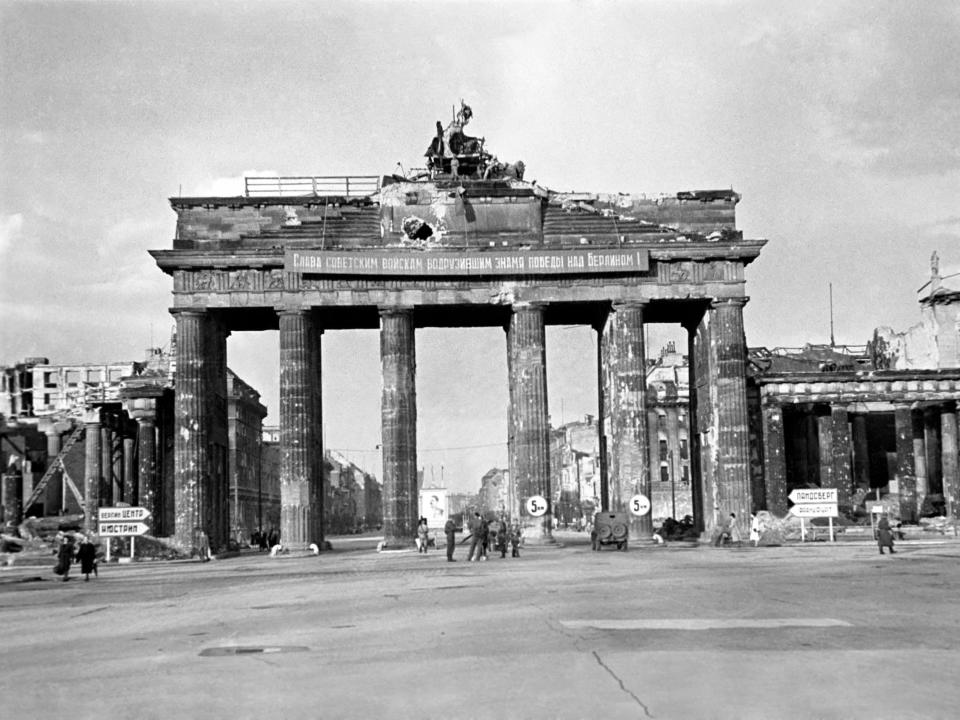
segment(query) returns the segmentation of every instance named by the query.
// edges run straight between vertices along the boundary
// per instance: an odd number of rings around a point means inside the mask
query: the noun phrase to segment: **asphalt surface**
[[[803,543],[774,548],[650,547],[592,552],[585,534],[559,532],[562,548],[524,548],[521,557],[466,563],[464,546],[457,547],[458,563],[447,563],[443,551],[375,553],[375,539],[332,538],[333,552],[275,558],[254,552],[211,562],[145,562],[101,567],[99,579],[60,581],[50,567],[13,567],[0,571],[0,699],[3,717],[24,718],[446,718],[956,718],[960,713],[960,542],[950,539],[898,543],[896,556],[881,555],[871,543]]]

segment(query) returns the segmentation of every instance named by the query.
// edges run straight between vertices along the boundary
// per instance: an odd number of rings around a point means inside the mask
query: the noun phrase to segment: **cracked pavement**
[[[0,625],[4,630],[0,694],[11,717],[150,718],[378,718],[399,715],[421,718],[952,718],[960,695],[954,677],[960,640],[960,542],[899,543],[897,556],[879,556],[873,544],[810,544],[770,548],[654,547],[592,553],[583,534],[560,532],[561,548],[525,548],[520,559],[495,557],[481,563],[446,562],[443,552],[375,554],[375,541],[331,539],[335,550],[320,556],[271,558],[254,552],[210,563],[145,563],[103,566],[98,580],[57,582],[50,568],[13,567],[0,573]]]

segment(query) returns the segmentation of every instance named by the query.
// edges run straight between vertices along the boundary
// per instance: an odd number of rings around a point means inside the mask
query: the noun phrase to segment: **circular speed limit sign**
[[[526,502],[526,509],[528,514],[535,517],[543,516],[547,511],[547,500],[542,496],[536,495],[528,498]]]
[[[644,494],[637,494],[632,497],[630,501],[630,510],[633,515],[638,516],[642,516],[648,513],[652,507],[650,501]]]

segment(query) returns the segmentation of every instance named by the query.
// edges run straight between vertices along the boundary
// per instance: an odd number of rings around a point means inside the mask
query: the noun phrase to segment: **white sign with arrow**
[[[788,497],[794,504],[789,510],[793,515],[801,519],[801,540],[805,541],[805,533],[804,518],[827,517],[829,522],[830,541],[834,543],[833,518],[839,516],[838,507],[838,490],[834,488],[798,488],[791,491]]]

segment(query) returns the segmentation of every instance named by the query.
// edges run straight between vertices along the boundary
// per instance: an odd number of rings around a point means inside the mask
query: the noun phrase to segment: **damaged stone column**
[[[382,501],[383,505],[384,547],[405,548],[414,546],[418,511],[416,425],[417,418],[414,309],[406,307],[392,307],[380,309],[381,325],[380,343],[382,378],[382,403],[381,408],[383,475]]]
[[[543,307],[537,304],[517,303],[513,307],[507,332],[508,367],[513,433],[508,450],[511,468],[515,468],[514,486],[516,491],[524,537],[528,542],[553,543],[552,520],[553,515],[549,460],[549,423],[547,397],[545,330]],[[527,513],[527,499],[538,494],[547,500],[547,512],[538,518]]]
[[[851,435],[848,410],[842,406],[831,406],[831,464],[832,486],[838,490],[838,505],[841,510],[848,510],[851,505],[852,483],[851,452]]]
[[[869,450],[866,415],[861,414],[855,414],[852,421],[853,467],[854,481],[857,489],[869,490],[871,486],[869,468]]]
[[[114,501],[113,486],[113,432],[111,427],[112,419],[108,411],[102,409],[100,431],[101,435],[100,446],[101,455],[100,464],[100,481],[99,500],[101,506],[112,506]]]
[[[99,407],[86,409],[84,414],[85,436],[84,512],[84,532],[96,532],[98,523],[98,508],[100,504],[100,491],[102,486],[101,411]]]
[[[138,452],[137,479],[137,504],[145,509],[151,514],[144,522],[151,528],[151,532],[162,524],[156,516],[157,478],[156,415],[155,410],[144,408],[133,411],[133,416],[137,423],[137,448]]]
[[[742,535],[746,537],[752,507],[749,460],[749,422],[746,393],[746,346],[743,327],[743,309],[748,297],[716,299],[707,311],[698,331],[698,344],[702,345],[708,367],[698,369],[698,383],[706,381],[710,407],[698,410],[701,418],[708,420],[709,425],[699,429],[703,439],[702,452],[705,504],[705,531],[711,534],[718,524],[725,522],[731,513],[735,513]]]
[[[63,488],[62,469],[58,468],[50,477],[43,495],[44,511],[44,516],[56,516],[63,507]],[[54,463],[62,448],[62,433],[70,427],[63,423],[55,423],[48,420],[41,420],[38,424],[38,429],[45,434],[47,442],[47,458],[48,468]]]
[[[317,328],[311,309],[301,308],[280,311],[280,381],[281,517],[280,540],[285,548],[306,549],[312,542],[323,547],[322,512],[322,467],[323,455],[319,395],[320,332]]]
[[[783,408],[776,404],[765,404],[762,409],[763,421],[764,456],[764,468],[767,510],[779,517],[786,516],[788,508]]]
[[[955,520],[960,519],[960,455],[960,443],[958,443],[958,428],[956,407],[952,404],[943,408],[940,415],[941,433],[941,459],[943,490],[946,506],[947,515]]]
[[[896,449],[897,467],[896,472],[900,509],[900,519],[904,522],[915,522],[917,518],[917,501],[913,436],[913,420],[911,407],[907,405],[897,404],[894,411],[896,442]]]
[[[176,320],[176,362],[174,417],[175,451],[175,539],[180,548],[189,549],[193,547],[195,529],[202,529],[209,534],[210,529],[205,527],[203,486],[210,478],[208,438],[210,395],[211,389],[206,381],[207,352],[205,338],[210,329],[207,315],[204,311],[172,310]]]
[[[820,407],[816,416],[818,437],[819,480],[821,488],[835,488],[833,461],[833,420],[831,414],[824,414]]]
[[[639,493],[651,500],[651,445],[648,438],[649,420],[647,410],[644,335],[644,302],[614,303],[601,338],[606,345],[605,358],[604,406],[608,411],[610,435],[608,448],[610,511],[629,513],[631,539],[649,539],[653,532],[651,511],[640,517],[630,514],[630,499]],[[656,463],[659,467],[659,454]]]

